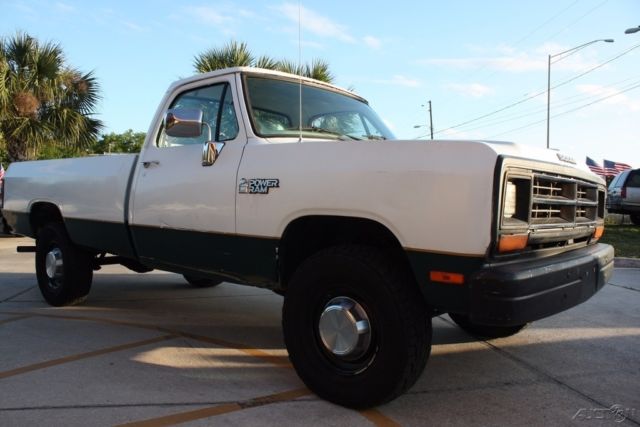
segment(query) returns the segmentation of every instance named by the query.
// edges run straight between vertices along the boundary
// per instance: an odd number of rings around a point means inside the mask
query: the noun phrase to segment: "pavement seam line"
[[[3,303],[11,301],[12,299],[24,294],[30,291],[36,287],[34,286],[32,286],[19,292],[7,298],[3,299],[0,303]]]
[[[283,361],[281,356],[272,355],[266,352],[237,343],[231,343],[226,341],[208,337],[154,326],[122,321],[117,321],[110,319],[103,319],[84,316],[82,317],[66,315],[62,315],[36,314],[21,315],[20,318],[24,318],[36,316],[68,320],[100,322],[122,326],[128,326],[170,333],[166,339],[177,338],[185,338],[216,345],[240,351],[253,357],[265,360],[270,363],[280,367],[292,368],[292,365],[287,361]],[[357,412],[376,426],[383,427],[393,427],[401,425],[379,411],[374,409],[370,409]],[[30,367],[19,368],[12,371],[0,372],[0,379],[4,378],[11,375],[2,376],[4,374],[19,371],[13,375],[26,372],[76,360],[75,359],[50,365],[45,362],[41,364],[36,364],[34,369],[25,370]],[[213,408],[219,408],[220,414],[238,410],[233,407],[238,403],[228,403],[214,406]],[[173,425],[171,424],[148,424],[154,426],[159,425]],[[36,366],[48,364],[47,366],[39,367]],[[311,391],[300,396],[311,394]],[[142,426],[147,424],[132,424]],[[251,401],[256,401],[262,398],[258,398]],[[191,412],[195,413],[200,410],[196,410]],[[263,406],[263,404],[253,406]],[[89,355],[85,357],[90,357],[93,355]],[[211,416],[218,415],[217,413]]]
[[[378,427],[400,427],[401,425],[378,410],[376,409],[368,409],[364,410],[358,411],[361,415],[373,424]]]
[[[509,352],[495,345],[487,340],[480,339],[481,342],[494,351],[531,371],[540,376],[549,380],[559,386],[565,388],[570,391],[588,401],[602,408],[609,408],[609,407],[596,399],[562,381],[544,370],[533,365],[525,360],[521,359]],[[625,419],[636,425],[640,427],[640,422],[632,418],[628,417]],[[442,320],[455,326],[455,323],[440,316],[437,316]]]
[[[311,394],[311,391],[306,388],[301,388],[259,397],[244,401],[222,404],[190,411],[182,412],[160,417],[118,425],[117,427],[151,427],[170,426],[225,414],[240,411],[246,409],[294,400],[294,399]]]
[[[125,321],[119,321],[111,319],[105,319],[82,316],[60,315],[36,313],[29,313],[33,316],[78,321],[89,321],[121,326],[127,326],[175,335],[175,336],[189,339],[239,351],[244,353],[252,357],[258,358],[282,368],[292,369],[293,367],[286,357],[271,354],[262,350],[253,348],[247,345],[240,343],[235,343],[223,340],[162,327]],[[17,314],[9,312],[0,312],[0,314]]]
[[[0,325],[1,325],[29,318],[33,317],[35,316],[29,315],[19,315],[11,318],[0,320]]]
[[[633,288],[629,286],[621,285],[612,283],[608,283],[609,286],[612,286],[629,290],[637,292],[640,292],[640,290]]]
[[[563,387],[593,404],[597,405],[601,408],[608,408],[612,405],[607,405],[594,398],[574,387],[560,380],[550,373],[541,368],[539,368],[501,348],[485,340],[481,341],[486,344],[490,348],[501,355],[517,363],[535,373],[549,380],[559,386]],[[627,416],[625,419],[640,427],[640,423],[636,420]]]
[[[8,371],[0,372],[0,379],[3,379],[30,372],[76,361],[97,356],[130,349],[142,346],[177,338],[175,335],[163,335],[163,336],[116,346],[73,355],[25,366]]]

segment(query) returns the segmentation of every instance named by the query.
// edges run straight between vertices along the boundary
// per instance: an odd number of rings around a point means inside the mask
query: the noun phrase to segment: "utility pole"
[[[550,88],[550,82],[551,60],[552,55],[548,55],[548,75],[547,98],[547,116],[546,125],[547,123],[546,130],[546,148],[549,149],[550,147],[549,143],[550,129]]]
[[[430,99],[428,102],[429,108],[428,106],[429,112],[429,116],[430,130],[431,140],[433,140],[433,129],[432,110],[432,104]]]
[[[433,135],[434,135],[433,127],[432,110],[432,103],[430,99],[428,102],[429,121],[430,135],[432,141],[434,139]],[[425,124],[421,124],[419,125],[415,125],[412,127],[417,128],[422,128],[428,126]],[[427,105],[421,104],[421,107],[425,107]]]

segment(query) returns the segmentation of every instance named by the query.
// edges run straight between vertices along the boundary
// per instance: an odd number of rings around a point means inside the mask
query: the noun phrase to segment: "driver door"
[[[238,102],[234,92],[233,77],[208,85],[188,88],[174,97],[166,109],[200,109],[203,114],[202,134],[197,137],[177,137],[167,135],[163,124],[154,139],[149,139],[140,157],[133,188],[130,224],[138,255],[143,262],[172,271],[185,271],[194,270],[215,272],[225,270],[232,256],[226,248],[228,239],[235,233],[235,212],[236,176],[246,138],[238,126],[236,106]],[[213,164],[203,166],[203,146],[210,140],[225,144]]]

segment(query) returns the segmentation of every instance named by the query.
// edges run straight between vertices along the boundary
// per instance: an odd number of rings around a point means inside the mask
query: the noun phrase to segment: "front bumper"
[[[471,277],[469,283],[469,318],[475,323],[502,326],[510,326],[522,324],[549,316],[571,308],[587,300],[597,292],[607,283],[613,272],[614,251],[612,245],[599,244],[544,258],[500,265],[487,265]]]

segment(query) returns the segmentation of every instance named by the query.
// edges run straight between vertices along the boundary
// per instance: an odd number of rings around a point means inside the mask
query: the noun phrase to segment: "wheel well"
[[[307,216],[295,220],[287,226],[280,243],[279,250],[279,269],[281,286],[286,289],[288,281],[301,262],[318,251],[329,247],[350,244],[376,247],[385,251],[388,256],[395,258],[401,263],[403,267],[409,268],[409,263],[404,250],[393,233],[383,225],[375,221],[361,218],[330,216]]]
[[[63,223],[63,217],[58,207],[54,204],[46,202],[38,202],[32,205],[29,219],[32,232],[34,237],[36,237],[40,229],[47,224],[53,222],[58,222]]]

